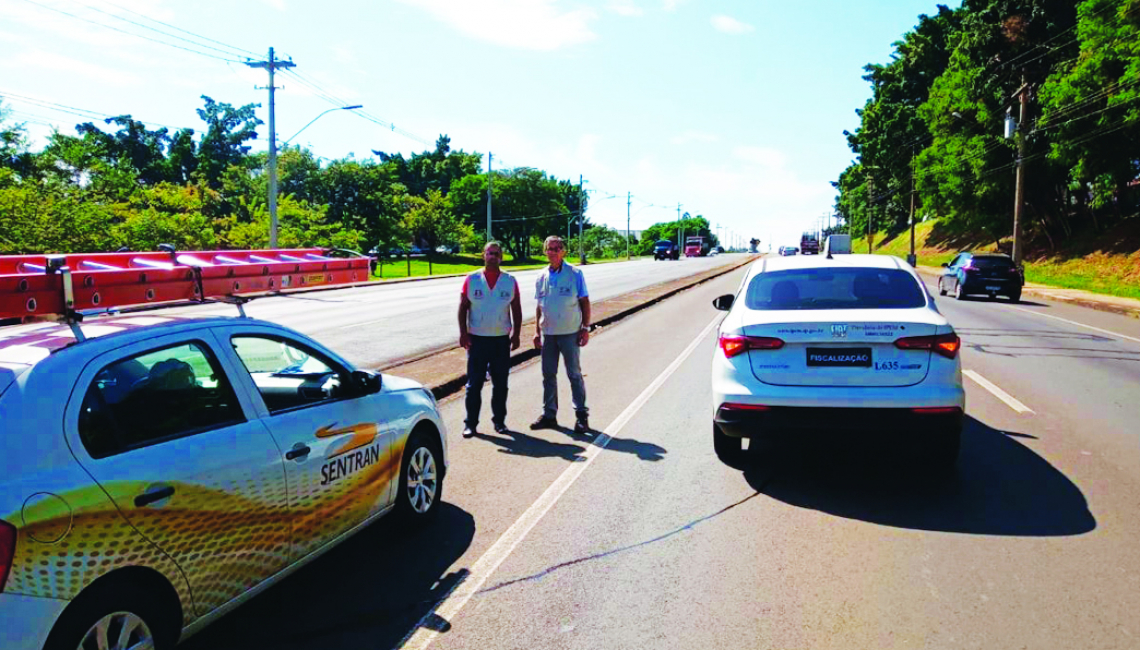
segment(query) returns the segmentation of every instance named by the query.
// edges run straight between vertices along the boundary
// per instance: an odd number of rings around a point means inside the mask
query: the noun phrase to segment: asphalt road
[[[463,277],[437,279],[357,287],[258,299],[245,307],[247,315],[282,324],[309,335],[340,353],[356,366],[374,368],[458,342],[457,309]],[[589,265],[584,270],[591,301],[597,301],[663,282],[699,273],[741,259],[741,254],[667,261],[640,260]],[[520,285],[524,321],[535,316],[534,283],[539,270],[512,272]],[[163,313],[180,313],[236,315],[235,308],[223,304],[169,309]]]
[[[723,466],[711,451],[709,361],[715,350],[713,297],[736,290],[741,270],[678,295],[602,331],[583,352],[593,426],[607,435],[589,439],[566,430],[530,432],[525,425],[538,414],[542,386],[537,364],[518,366],[511,375],[509,434],[461,439],[462,399],[453,398],[441,406],[454,444],[441,518],[425,530],[405,531],[383,520],[190,640],[188,648],[478,648],[1135,648],[1140,646],[1140,432],[1140,322],[1059,304],[937,301],[964,339],[968,418],[958,470],[948,482],[931,481],[907,454],[866,439],[838,447],[804,444],[752,459],[743,470]],[[562,380],[562,422],[571,424],[568,389]]]

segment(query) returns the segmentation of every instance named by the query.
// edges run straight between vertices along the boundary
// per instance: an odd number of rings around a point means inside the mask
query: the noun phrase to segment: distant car
[[[720,252],[718,248],[715,247],[709,250],[708,256],[716,256],[720,254]]]
[[[390,257],[402,257],[407,255],[407,251],[400,247],[392,247],[388,249],[387,254]]]
[[[460,251],[460,246],[457,244],[442,244],[435,249],[436,252],[442,254],[458,254]]]
[[[680,252],[676,243],[669,240],[660,240],[654,244],[654,260],[678,260],[680,256]]]
[[[712,304],[727,313],[719,328],[712,370],[713,447],[716,454],[730,466],[742,459],[742,438],[765,443],[786,435],[798,437],[811,432],[833,431],[860,436],[858,440],[883,439],[891,432],[899,432],[922,448],[926,457],[943,470],[953,466],[958,456],[965,405],[959,350],[962,343],[949,322],[939,313],[915,270],[897,257],[859,254],[828,258],[800,256],[783,260],[764,258],[751,265],[736,295],[721,295]]]
[[[431,249],[426,247],[412,246],[408,252],[409,256],[424,256],[428,255],[431,251]]]
[[[328,249],[324,252],[327,256],[337,258],[362,257],[368,257],[371,272],[375,273],[378,263],[377,257],[373,250],[366,254],[362,252],[350,249]]]
[[[798,251],[795,247],[788,246],[784,246],[779,249],[779,254],[782,256],[789,256],[796,255]]]
[[[938,281],[939,294],[944,296],[951,291],[956,299],[963,300],[968,294],[986,294],[992,299],[999,295],[1006,296],[1013,302],[1019,302],[1024,282],[1022,272],[1017,267],[1010,256],[998,253],[984,253],[962,252],[949,263],[943,263],[943,274]]]

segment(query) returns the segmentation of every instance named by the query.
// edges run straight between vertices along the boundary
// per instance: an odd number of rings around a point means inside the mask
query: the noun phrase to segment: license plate
[[[810,367],[870,367],[872,363],[872,357],[870,348],[807,348],[806,355],[806,365]]]
[[[988,291],[1000,291],[1001,287],[1000,286],[996,286],[990,285],[991,286],[987,286],[984,288]]]

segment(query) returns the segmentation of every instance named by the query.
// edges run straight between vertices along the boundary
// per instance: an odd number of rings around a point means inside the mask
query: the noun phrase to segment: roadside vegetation
[[[31,149],[23,124],[10,120],[0,96],[0,254],[153,250],[165,242],[181,250],[266,249],[269,229],[267,155],[250,151],[262,128],[253,104],[238,107],[203,96],[200,129],[153,129],[125,114],[100,124],[89,122],[76,125],[74,134],[55,132],[40,150]],[[549,235],[571,233],[569,247],[578,250],[579,217],[587,210],[589,193],[573,182],[527,167],[482,173],[484,154],[453,150],[448,136],[439,136],[434,149],[409,156],[373,150],[371,158],[328,161],[301,147],[284,147],[278,156],[278,247],[322,247],[386,251],[416,246],[434,251],[443,244],[477,256],[485,242],[488,183],[492,189],[492,232],[513,261],[542,263],[542,240]],[[622,232],[588,220],[581,225],[588,260],[619,259],[651,250],[654,239],[628,242]],[[686,232],[715,241],[703,216],[685,220]],[[408,264],[384,264],[384,277],[408,276]],[[449,261],[432,262],[433,273],[447,272]],[[420,275],[420,259],[414,259],[411,274]],[[646,232],[655,239],[663,230],[657,227]]]
[[[833,184],[839,192],[835,208],[845,230],[865,234],[868,221],[891,240],[887,247],[905,258],[912,192],[920,230],[928,233],[926,248],[919,250],[920,263],[941,263],[956,249],[981,247],[1009,252],[1019,143],[1024,149],[1023,253],[1029,281],[1139,297],[1140,203],[1140,0],[964,0],[957,10],[939,6],[936,14],[920,16],[917,25],[895,43],[891,61],[864,66],[872,95],[858,112],[860,127],[844,135],[857,158]],[[1008,115],[1017,120],[1024,96],[1026,115],[1015,136],[1006,139],[1003,129]],[[865,241],[857,241],[855,250],[866,251]]]
[[[1069,241],[1055,254],[1039,251],[1026,257],[1024,264],[1027,282],[1065,288],[1078,289],[1114,296],[1140,299],[1140,220],[1133,219],[1098,236],[1078,238]],[[937,267],[949,261],[959,252],[965,250],[999,251],[999,246],[993,242],[957,236],[948,237],[940,222],[929,221],[916,225],[916,253],[919,265]],[[909,230],[893,233],[874,233],[875,253],[894,255],[906,260],[909,251]],[[863,237],[852,237],[852,252],[867,253],[867,239]],[[1001,250],[1007,249],[1003,240]]]

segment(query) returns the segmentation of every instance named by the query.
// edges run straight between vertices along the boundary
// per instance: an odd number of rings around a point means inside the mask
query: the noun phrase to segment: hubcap
[[[422,446],[415,449],[408,464],[407,477],[407,496],[409,503],[414,511],[421,514],[426,513],[434,503],[438,487],[437,471],[436,462],[434,456],[428,448]]]
[[[130,612],[116,612],[104,616],[86,633],[77,650],[154,650],[154,637],[143,619]]]

